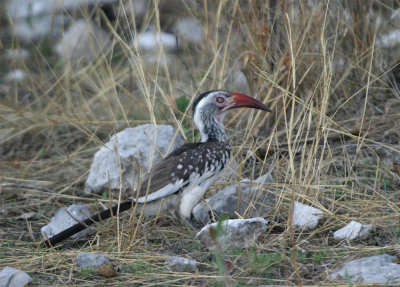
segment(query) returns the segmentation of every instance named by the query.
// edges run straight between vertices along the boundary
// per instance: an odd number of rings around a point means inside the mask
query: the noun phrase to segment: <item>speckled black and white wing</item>
[[[146,178],[142,182],[138,193],[134,199],[141,203],[153,201],[181,191],[183,187],[200,184],[210,178],[215,177],[224,169],[230,158],[231,150],[229,145],[225,142],[201,142],[199,143],[188,143],[175,150],[170,154],[150,172]]]

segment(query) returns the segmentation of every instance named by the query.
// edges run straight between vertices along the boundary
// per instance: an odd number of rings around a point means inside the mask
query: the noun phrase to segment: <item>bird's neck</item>
[[[202,122],[203,124],[201,128],[199,126],[202,137],[201,141],[204,142],[225,142],[227,141],[226,134],[223,127],[222,122],[213,117],[214,118],[208,119],[204,119]]]

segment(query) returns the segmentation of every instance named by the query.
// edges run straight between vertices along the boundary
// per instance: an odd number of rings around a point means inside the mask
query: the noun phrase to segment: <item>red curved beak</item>
[[[270,112],[272,112],[266,105],[256,99],[253,98],[243,94],[237,93],[232,93],[233,96],[232,103],[226,107],[226,110],[236,108],[244,107],[257,109],[264,110]]]

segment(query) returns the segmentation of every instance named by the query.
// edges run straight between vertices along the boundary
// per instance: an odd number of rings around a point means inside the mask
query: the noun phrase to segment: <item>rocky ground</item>
[[[10,0],[1,2],[0,29],[0,268],[0,286],[140,286],[167,286],[352,285],[375,284],[400,285],[400,98],[398,61],[400,57],[400,6],[394,1],[341,2],[333,1],[202,1],[80,0],[76,1]],[[233,149],[233,157],[224,175],[209,191],[192,213],[200,228],[193,230],[171,215],[145,219],[130,212],[94,225],[86,231],[50,249],[39,246],[43,236],[50,236],[72,224],[127,197],[138,177],[175,147],[185,142],[198,141],[198,135],[191,120],[191,103],[201,92],[219,88],[245,93],[264,101],[273,111],[272,115],[245,110],[232,113],[225,119],[226,130]]]

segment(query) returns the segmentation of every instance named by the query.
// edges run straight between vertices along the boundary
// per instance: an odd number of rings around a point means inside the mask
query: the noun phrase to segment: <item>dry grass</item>
[[[217,88],[233,89],[232,72],[241,68],[250,83],[251,94],[273,107],[273,114],[244,110],[233,113],[226,119],[226,127],[239,169],[235,177],[224,179],[210,190],[208,195],[225,185],[239,182],[241,178],[271,171],[277,183],[265,187],[270,190],[276,189],[277,203],[270,229],[253,249],[231,251],[222,255],[230,270],[231,281],[235,285],[279,284],[330,285],[327,275],[331,270],[349,260],[375,254],[399,252],[400,188],[399,179],[400,143],[400,96],[393,83],[396,73],[396,60],[389,57],[390,52],[377,46],[379,35],[391,28],[389,18],[397,4],[368,1],[364,8],[357,0],[346,4],[299,2],[278,4],[269,11],[267,4],[254,1],[252,5],[240,1],[221,2],[204,13],[201,8],[190,12],[204,25],[206,40],[198,47],[184,47],[168,66],[163,60],[166,56],[163,50],[155,52],[160,64],[150,65],[146,63],[146,55],[128,43],[151,22],[160,30],[160,17],[154,1],[143,24],[137,27],[130,17],[120,15],[118,22],[109,23],[100,10],[79,12],[100,22],[112,35],[112,45],[93,62],[83,66],[72,66],[60,60],[50,51],[53,44],[45,40],[35,43],[21,44],[17,38],[3,37],[1,46],[19,48],[26,45],[32,53],[30,60],[12,62],[10,68],[21,67],[29,76],[22,84],[0,84],[0,196],[0,267],[11,266],[27,271],[34,279],[33,285],[122,286],[130,285],[195,286],[224,285],[225,280],[212,252],[200,250],[191,232],[173,218],[145,219],[143,223],[134,225],[127,213],[119,219],[96,226],[94,238],[77,242],[67,242],[59,249],[37,249],[41,229],[59,207],[77,202],[88,204],[93,210],[101,203],[108,207],[108,199],[101,196],[85,196],[82,192],[93,154],[114,132],[143,123],[170,123],[189,141],[195,137],[189,106],[184,113],[177,108],[176,99],[183,95],[191,102],[200,92]],[[317,229],[309,232],[296,232],[289,227],[293,199],[324,210],[325,220]],[[75,266],[74,258],[80,251],[92,251],[107,255],[120,268],[116,278],[104,279],[95,273],[81,270]],[[368,239],[350,243],[333,241],[332,232],[346,224],[351,220],[374,224],[378,230]],[[178,255],[198,260],[201,264],[197,274],[168,272],[164,263],[167,255]],[[379,23],[371,18],[371,10],[383,20]],[[20,215],[29,215],[27,220]]]

